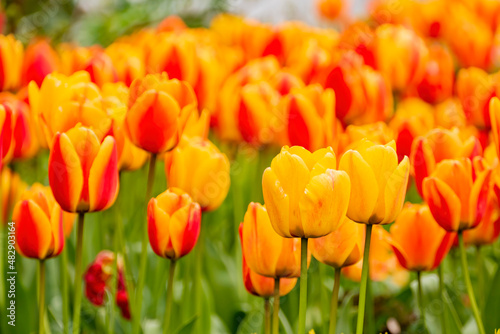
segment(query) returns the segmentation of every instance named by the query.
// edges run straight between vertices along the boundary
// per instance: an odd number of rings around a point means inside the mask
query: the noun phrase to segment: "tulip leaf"
[[[486,304],[485,311],[483,317],[484,325],[486,333],[494,333],[495,330],[500,328],[500,318],[494,314],[496,312],[500,309],[500,266],[499,266],[493,279],[490,287],[488,296],[486,300]],[[494,313],[486,312],[489,310],[490,310]]]
[[[179,328],[174,331],[174,334],[188,334],[193,332],[195,324],[199,316],[195,315],[179,326]]]

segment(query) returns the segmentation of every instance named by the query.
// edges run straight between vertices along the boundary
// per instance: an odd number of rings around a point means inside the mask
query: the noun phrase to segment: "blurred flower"
[[[240,225],[239,230],[242,247],[243,256],[249,267],[256,274],[272,278],[291,278],[300,276],[301,263],[300,246],[300,240],[296,238],[284,238],[275,232],[269,219],[268,212],[265,207],[258,203],[251,202],[249,205],[244,217],[244,221]],[[310,260],[310,253],[307,259]]]
[[[148,234],[151,247],[158,256],[173,260],[177,260],[186,255],[194,248],[198,239],[200,233],[201,213],[200,205],[192,200],[188,194],[177,188],[169,188],[165,192],[150,200],[148,206]]]
[[[14,90],[20,87],[21,73],[23,57],[23,47],[20,41],[15,39],[14,35],[0,35],[0,91]]]
[[[116,71],[117,79],[122,82],[127,86],[130,86],[135,79],[144,77],[145,73],[144,55],[142,49],[130,44],[119,42],[115,42],[106,48],[105,52],[107,56],[109,56]]]
[[[394,90],[401,91],[405,89],[409,85],[419,83],[424,75],[428,56],[428,50],[422,39],[413,31],[398,25],[385,24],[378,27],[375,31],[374,51],[377,68],[388,78]]]
[[[48,40],[44,39],[35,39],[26,48],[22,66],[22,85],[26,86],[33,80],[39,87],[47,75],[58,70],[59,66],[59,59],[58,55],[51,46]]]
[[[473,157],[482,153],[482,149],[478,139],[472,136],[465,140],[462,139],[458,129],[449,130],[436,127],[423,136],[414,139],[410,158],[411,162],[412,172],[415,178],[417,188],[420,194],[423,195],[422,187],[422,183],[425,177],[429,176],[435,169],[437,164],[443,160],[448,159],[452,159],[464,157]]]
[[[113,204],[118,194],[119,181],[117,165],[118,161],[116,143],[113,137],[109,136],[105,137],[102,143],[91,129],[81,126],[77,126],[64,133],[56,133],[49,158],[49,182],[56,200],[65,211],[82,213],[105,210]]]
[[[434,109],[430,105],[419,99],[415,98],[409,98],[398,103],[398,107],[394,116],[389,124],[390,128],[394,131],[398,156],[400,161],[406,156],[410,157],[413,140],[417,137],[424,135],[434,127]]]
[[[455,127],[461,128],[465,128],[467,122],[465,114],[460,101],[457,97],[453,97],[435,106],[434,112],[435,126],[438,127],[442,127],[447,129],[451,129]]]
[[[337,18],[341,12],[343,8],[343,1],[341,0],[321,0],[317,1],[317,7],[319,12],[321,16],[329,20],[333,20]]]
[[[497,240],[500,234],[500,209],[497,197],[493,191],[489,191],[485,211],[480,223],[475,228],[463,231],[464,241],[466,245],[473,245],[480,246],[492,244]]]
[[[362,225],[354,222],[347,218],[344,218],[344,220],[340,227],[324,237],[316,238],[311,239],[309,248],[313,256],[319,261],[335,268],[341,268],[350,266],[356,263],[362,258],[363,249],[361,248],[363,243],[363,230]]]
[[[21,179],[19,175],[7,167],[4,167],[1,171],[1,184],[2,214],[0,228],[9,221],[10,214],[14,206],[20,199],[22,194],[24,194],[27,187],[26,183]]]
[[[390,243],[401,265],[408,270],[415,271],[430,271],[436,269],[447,254],[453,243],[455,234],[446,232],[434,219],[427,205],[412,204],[407,203],[390,229]]]
[[[489,188],[488,185],[491,178],[491,170],[487,170],[483,172],[473,171],[471,160],[467,157],[454,160],[444,160],[440,162],[430,176],[425,178],[422,185],[423,189],[423,196],[429,207],[431,212],[438,224],[446,230],[452,232],[456,232],[476,227],[483,218],[486,206]]]
[[[157,32],[180,31],[187,29],[187,27],[183,20],[179,16],[175,15],[170,15],[164,19],[158,24],[157,28]]]
[[[29,190],[24,192],[19,202],[15,205],[13,213],[13,220],[16,225],[15,233],[16,235],[16,248],[19,253],[26,257],[44,260],[59,255],[62,251],[64,246],[63,213],[60,206],[56,203],[49,187],[45,187],[40,184],[36,183]]]
[[[272,161],[271,166],[264,171],[262,182],[264,198],[272,226],[280,236],[288,238],[314,238],[324,236],[335,230],[340,224],[347,211],[349,194],[351,188],[348,175],[344,172],[336,170],[336,157],[331,147],[318,150],[312,153],[300,146],[284,146],[281,151]]]
[[[14,146],[13,135],[13,117],[11,108],[7,105],[0,104],[0,170],[2,170],[5,164],[11,161]]]
[[[394,134],[391,128],[389,128],[387,124],[383,122],[377,122],[375,123],[371,123],[364,125],[359,126],[353,125],[349,125],[345,130],[340,136],[339,151],[339,155],[352,148],[356,146],[361,140],[367,139],[375,143],[380,144],[386,144],[395,139]]]
[[[470,67],[472,68],[463,68],[458,72],[456,84],[456,93],[461,102],[468,121],[477,127],[482,128],[490,128],[491,124],[489,114],[489,102],[492,97],[495,96],[495,88],[496,82],[495,77],[478,68]]]
[[[83,69],[89,73],[91,81],[97,85],[97,86],[102,87],[103,84],[116,82],[118,79],[117,70],[116,72],[115,66],[111,58],[104,51],[100,50],[100,52],[97,52],[92,56]]]
[[[351,180],[351,191],[347,217],[359,223],[370,224],[387,224],[393,222],[400,212],[403,205],[407,186],[410,166],[408,157],[404,157],[399,165],[394,140],[385,145],[379,145],[365,139],[361,141],[353,148],[344,153],[340,160],[339,169],[347,172]]]
[[[195,202],[199,203],[201,207],[204,211],[210,211],[214,210],[220,206],[226,197],[229,190],[230,182],[229,172],[230,166],[228,158],[210,141],[200,137],[189,138],[185,137],[175,149],[165,155],[165,170],[169,186],[179,188],[187,192]]]
[[[491,122],[491,131],[493,142],[495,146],[496,152],[498,157],[500,157],[500,102],[499,98],[495,97],[491,99],[489,106],[489,110]]]

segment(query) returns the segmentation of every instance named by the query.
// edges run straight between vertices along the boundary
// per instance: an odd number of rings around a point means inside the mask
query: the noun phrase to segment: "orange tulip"
[[[23,47],[21,42],[15,39],[14,35],[0,35],[0,91],[14,90],[19,87],[21,78],[21,72],[23,57]]]
[[[425,72],[425,68],[428,57],[428,50],[422,39],[411,30],[397,25],[384,24],[378,27],[375,32],[374,51],[376,66],[390,81],[393,89],[400,91],[404,90],[409,85],[420,82]]]
[[[25,51],[25,54],[22,67],[22,85],[25,86],[29,84],[32,80],[39,86],[41,85],[46,75],[58,70],[59,66],[59,58],[57,54],[46,39],[37,39],[30,43]]]
[[[480,128],[490,128],[489,106],[489,102],[492,97],[495,96],[495,88],[496,82],[495,77],[482,70],[482,69],[472,67],[470,68],[463,68],[458,73],[456,84],[456,93],[462,104],[466,116],[470,123]]]
[[[343,1],[341,0],[319,0],[321,1],[317,1],[317,7],[319,12],[321,16],[329,20],[333,20],[337,18],[340,14],[343,8]]]
[[[228,158],[210,141],[200,137],[194,137],[192,138],[184,137],[180,144],[173,150],[165,155],[165,170],[169,186],[179,188],[185,191],[192,197],[194,201],[199,203],[204,212],[214,210],[220,206],[226,197],[229,190],[230,182],[229,172],[230,166]]]
[[[15,222],[16,244],[17,251],[22,255],[26,257],[42,260],[57,256],[62,252],[64,245],[63,212],[60,206],[56,203],[49,187],[45,187],[39,184],[34,184],[29,191],[25,192],[20,201],[16,204],[13,214],[13,221]]]
[[[446,232],[434,219],[427,205],[412,204],[407,203],[390,229],[390,243],[401,265],[408,270],[413,271],[430,271],[436,269],[447,254],[453,243],[455,234]]]
[[[119,42],[115,42],[106,48],[105,53],[109,56],[116,71],[117,79],[122,82],[127,86],[130,86],[133,81],[138,78],[142,78],[145,74],[144,54],[142,49],[127,43]]]
[[[429,59],[425,66],[423,77],[416,85],[416,90],[420,98],[429,103],[439,103],[452,96],[454,80],[454,65],[452,55],[447,49],[438,44],[434,44],[429,47]]]
[[[473,170],[470,158],[461,158],[457,160],[444,160],[439,163],[431,175],[425,178],[422,185],[424,198],[429,206],[431,212],[438,224],[446,230],[451,232],[455,232],[473,228],[478,225],[483,218],[486,206],[489,188],[488,185],[491,178],[491,169],[481,172]]]
[[[404,156],[410,156],[411,152],[412,144],[415,138],[424,135],[434,127],[434,112],[433,107],[418,98],[411,98],[399,102],[395,115],[389,124],[390,128],[394,131],[398,156],[400,161],[402,160]]]
[[[500,157],[500,98],[495,97],[490,100],[489,110],[491,122],[491,132],[497,155],[497,157]]]
[[[288,278],[299,277],[301,268],[300,259],[300,240],[296,238],[284,238],[277,234],[271,224],[266,208],[260,204],[251,202],[249,205],[244,217],[244,221],[240,225],[239,229],[242,245],[242,251],[250,269],[256,273],[263,276],[275,278]]]
[[[159,256],[173,260],[177,260],[186,255],[194,248],[198,239],[200,233],[201,213],[201,209],[199,204],[193,201],[189,195],[180,189],[176,188],[169,188],[165,192],[150,200],[148,206],[148,232],[150,245],[155,253]]]
[[[180,138],[184,124],[190,113],[194,111],[197,107],[196,97],[191,87],[185,82],[179,81],[175,79],[169,80],[164,73],[163,75],[148,75],[142,79],[138,79],[133,82],[130,88],[129,107],[125,120],[125,128],[132,143],[137,146],[149,152],[156,154],[170,150],[176,146]]]
[[[477,155],[480,155],[482,151],[481,146],[477,138],[471,136],[466,140],[461,139],[458,129],[450,130],[437,128],[430,131],[423,136],[416,138],[413,142],[410,159],[411,161],[412,171],[415,178],[417,188],[420,194],[423,195],[422,187],[422,183],[425,177],[429,176],[435,169],[437,164],[443,160],[448,159],[454,159],[464,157],[468,157],[472,158]]]
[[[106,83],[112,83],[117,82],[118,76],[115,68],[111,58],[105,53],[101,50],[100,52],[97,52],[92,56],[83,69],[90,74],[91,81],[100,87]]]
[[[117,164],[117,154],[116,143],[113,137],[107,135],[101,143],[95,133],[89,128],[78,126],[64,133],[56,133],[49,158],[49,182],[56,200],[65,211],[82,213],[105,210],[113,204],[117,196],[119,183]]]
[[[2,215],[0,224],[0,228],[8,221],[12,210],[14,206],[18,201],[23,193],[24,193],[27,186],[23,180],[22,181],[19,175],[8,168],[4,167],[1,172],[1,187],[2,195],[1,193],[2,204]]]
[[[356,263],[362,258],[363,230],[362,225],[354,222],[347,218],[346,217],[338,229],[323,237],[311,239],[309,245],[312,255],[319,261],[335,268],[341,268],[350,266]]]
[[[157,32],[177,31],[181,31],[186,29],[187,27],[183,20],[179,16],[175,15],[170,15],[161,21],[157,27]]]
[[[490,191],[488,197],[484,214],[480,223],[474,228],[463,232],[464,241],[466,245],[471,245],[480,246],[492,244],[497,240],[500,234],[500,209],[497,197],[494,192]]]

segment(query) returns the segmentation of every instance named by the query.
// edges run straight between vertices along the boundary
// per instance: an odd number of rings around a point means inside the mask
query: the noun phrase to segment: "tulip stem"
[[[478,286],[477,290],[479,299],[479,306],[480,310],[483,310],[483,305],[484,305],[483,301],[485,300],[484,291],[485,281],[483,267],[483,261],[481,251],[481,246],[477,245],[479,246],[476,246],[476,260],[477,268],[478,282]]]
[[[45,293],[45,260],[40,260],[39,263],[39,317],[39,334],[43,334],[44,332],[44,321],[45,313],[44,315]]]
[[[82,259],[83,237],[84,217],[84,213],[79,213],[78,216],[77,233],[76,256],[75,266],[74,289],[74,304],[73,327],[73,334],[78,334],[80,330],[80,314],[81,310],[82,290]]]
[[[176,261],[171,259],[170,263],[169,274],[169,278],[167,288],[166,304],[165,309],[164,323],[163,334],[167,334],[169,329],[171,314],[172,307],[173,291],[174,273],[175,274]]]
[[[476,301],[472,287],[469,274],[464,243],[463,238],[463,232],[459,230],[458,234],[460,251],[462,268],[467,289],[473,314],[475,318],[478,328],[480,334],[485,334],[484,328],[478,307]]]
[[[145,221],[142,228],[142,234],[140,264],[139,274],[135,300],[136,302],[136,308],[135,315],[133,318],[133,333],[138,334],[140,330],[142,308],[143,292],[147,267],[148,234],[148,227]],[[157,157],[156,154],[151,154],[150,158],[148,175],[146,193],[146,208],[151,197],[154,181],[156,162]]]
[[[366,232],[364,252],[362,270],[361,284],[360,289],[358,309],[358,314],[357,323],[356,334],[362,334],[363,332],[364,319],[366,298],[367,286],[369,278],[369,256],[371,239],[372,229],[372,225],[367,223],[366,228]]]
[[[60,262],[61,266],[60,267],[61,291],[62,297],[62,302],[63,324],[63,334],[69,334],[69,320],[68,303],[69,305],[68,296],[68,284],[67,269],[67,265],[68,259],[66,246],[62,252]]]
[[[274,291],[274,297],[273,304],[274,302],[273,313],[273,334],[278,334],[279,332],[279,322],[280,296],[280,278],[275,278]]]
[[[442,332],[443,334],[447,334],[446,320],[445,307],[444,283],[443,274],[443,264],[442,264],[438,267],[439,285],[439,295],[442,302],[441,303],[442,307],[441,312],[441,324]]]
[[[267,334],[271,334],[271,319],[270,306],[270,302],[269,298],[265,298],[264,303],[265,322],[265,327],[264,333]]]
[[[423,295],[421,279],[421,271],[417,271],[418,294],[418,301],[420,312],[420,318],[422,325],[423,323],[424,331],[427,332],[425,318],[425,311],[423,299]]]
[[[339,292],[340,282],[341,269],[339,268],[335,268],[334,285],[332,293],[331,301],[330,316],[330,321],[329,334],[335,334],[336,328],[337,311],[338,305],[338,296]]]
[[[307,258],[308,238],[301,238],[301,265],[300,288],[299,314],[299,319],[298,334],[305,334],[306,317],[307,301]]]

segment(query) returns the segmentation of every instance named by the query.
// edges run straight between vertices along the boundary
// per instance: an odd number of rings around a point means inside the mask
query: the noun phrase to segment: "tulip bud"
[[[240,225],[239,230],[242,246],[243,255],[250,269],[256,273],[263,276],[275,278],[291,278],[300,276],[301,258],[300,253],[301,249],[300,244],[300,240],[296,238],[284,238],[277,234],[273,228],[269,219],[268,212],[265,207],[258,203],[249,203],[249,205],[244,217],[244,221]],[[310,253],[308,258],[310,260]]]
[[[200,233],[201,213],[201,209],[199,204],[193,201],[189,195],[180,189],[176,188],[169,188],[165,192],[150,200],[148,206],[148,231],[150,244],[154,252],[159,256],[173,260],[177,260],[186,255],[194,248],[198,239]]]
[[[114,137],[108,136],[101,142],[92,130],[78,125],[65,133],[57,133],[54,139],[49,158],[49,182],[56,200],[65,211],[82,213],[105,210],[113,204],[118,194],[119,182],[117,164],[118,162],[116,144]]]
[[[349,207],[347,211],[347,217],[359,223],[370,224],[387,224],[393,222],[401,210],[404,202],[408,180],[410,166],[408,157],[405,156],[399,164],[394,141],[384,145],[378,145],[368,140],[363,140],[353,149],[347,151],[342,157],[339,164],[339,170],[346,171],[351,180],[351,189]]]
[[[179,145],[172,151],[165,155],[165,170],[169,186],[179,188],[185,191],[198,203],[204,211],[210,211],[214,210],[220,206],[226,197],[229,190],[230,182],[229,172],[230,166],[228,158],[211,142],[200,137],[190,138],[185,137]]]
[[[0,76],[0,91],[15,90],[19,87],[21,76],[21,72],[23,57],[23,47],[21,42],[15,39],[14,35],[0,35],[0,73],[3,73]]]
[[[21,199],[14,208],[13,219],[15,223],[16,241],[16,248],[19,253],[26,257],[42,260],[57,256],[62,252],[64,245],[63,212],[60,207],[55,201],[49,187],[45,187],[36,183],[31,188],[22,195]]]
[[[264,172],[262,181],[263,193],[270,220],[275,231],[284,238],[314,238],[324,236],[335,230],[341,222],[347,210],[349,194],[351,189],[348,175],[344,171],[336,171],[336,157],[331,147],[318,150],[312,153],[300,146],[284,146],[281,151],[273,160],[271,164]]]
[[[335,268],[341,268],[353,265],[359,261],[362,257],[363,232],[362,225],[354,222],[345,217],[343,222],[338,229],[323,237],[310,239],[310,250],[313,256],[319,261]]]
[[[22,68],[22,78],[23,86],[27,85],[32,81],[33,81],[40,86],[47,75],[58,70],[59,64],[59,58],[56,52],[52,48],[46,39],[38,39],[29,44],[25,52]]]
[[[488,185],[491,178],[491,169],[481,172],[473,170],[470,158],[461,158],[456,160],[444,160],[439,163],[433,173],[423,181],[423,195],[425,200],[429,206],[431,212],[438,224],[446,230],[452,232],[456,232],[472,228],[478,225],[484,216],[489,189]]]
[[[446,256],[453,243],[455,234],[446,232],[434,219],[427,205],[408,204],[403,209],[393,225],[391,226],[390,231],[391,236],[390,241],[392,247],[401,265],[408,270],[415,271],[430,271],[436,269]]]

